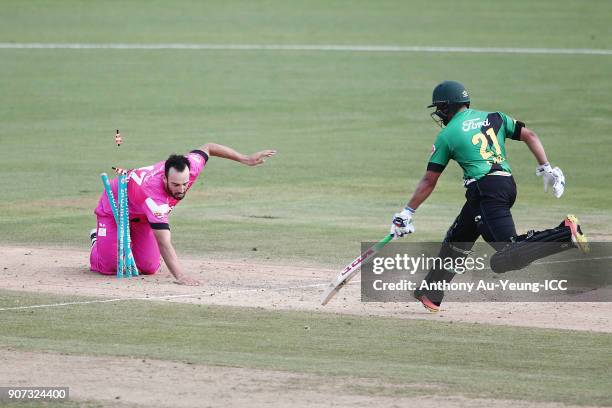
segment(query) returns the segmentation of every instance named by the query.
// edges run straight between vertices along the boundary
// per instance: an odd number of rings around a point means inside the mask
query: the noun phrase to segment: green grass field
[[[559,201],[541,192],[541,181],[534,176],[535,161],[522,144],[509,142],[509,155],[520,190],[514,213],[519,229],[550,227],[569,210],[583,216],[586,231],[609,235],[611,196],[601,182],[612,174],[610,167],[588,165],[599,160],[611,120],[609,105],[611,60],[609,56],[318,52],[78,50],[1,50],[0,71],[3,166],[0,186],[4,195],[0,208],[1,241],[9,242],[37,242],[53,245],[87,246],[87,231],[95,224],[91,212],[101,190],[98,174],[115,165],[141,167],[214,140],[246,152],[272,147],[280,153],[263,168],[253,169],[215,159],[171,219],[178,250],[223,257],[256,257],[340,265],[353,255],[361,240],[375,240],[385,234],[391,215],[404,204],[422,173],[437,129],[424,106],[429,103],[433,86],[445,78],[457,78],[469,86],[475,108],[504,111],[526,122],[541,135],[553,164],[566,170],[567,194]],[[545,15],[553,30],[544,37],[535,23],[543,17],[546,2],[513,2],[503,19],[485,7],[458,7],[449,2],[446,14],[423,3],[385,2],[379,5],[316,2],[301,10],[278,3],[218,5],[187,2],[159,20],[160,4],[150,2],[86,6],[80,2],[4,2],[0,42],[107,42],[306,43],[574,47],[605,47],[611,30],[604,17],[612,8],[608,2],[591,2],[581,8],[583,21],[572,14],[574,2],[555,2],[555,13]],[[458,166],[453,165],[444,175],[435,193],[420,210],[415,221],[418,233],[410,239],[439,240],[463,203]],[[114,128],[121,129],[126,143],[118,150],[113,141]],[[447,30],[452,21],[465,22],[475,30]],[[535,13],[518,19],[528,3]],[[19,29],[26,20],[35,30]],[[485,33],[481,18],[492,22]],[[273,17],[263,11],[273,7]]]
[[[342,377],[378,378],[408,387],[396,391],[418,395],[439,394],[486,398],[519,399],[531,401],[553,401],[581,405],[597,405],[612,404],[609,389],[611,336],[607,334],[520,328],[491,327],[469,324],[456,324],[298,312],[284,312],[192,305],[168,305],[140,302],[129,302],[103,306],[95,305],[5,313],[0,344],[31,350],[44,350],[73,354],[112,355],[162,359],[200,364],[305,372]],[[31,302],[33,298],[39,303],[55,303],[66,299],[32,294],[18,295],[4,292],[0,307]],[[414,389],[410,384],[437,384],[435,389]],[[82,320],[90,322],[85,328]]]
[[[583,222],[584,231],[599,240],[612,240],[612,196],[608,182],[612,176],[606,153],[611,125],[612,55],[583,55],[206,50],[122,50],[0,49],[0,192],[0,243],[89,248],[88,231],[95,226],[93,209],[102,190],[99,174],[112,166],[139,167],[161,161],[174,152],[185,152],[208,142],[224,143],[246,153],[274,147],[279,155],[256,169],[214,158],[171,218],[173,239],[180,255],[339,267],[356,256],[361,242],[381,239],[387,232],[392,215],[405,204],[424,170],[437,128],[428,115],[432,88],[443,79],[459,79],[470,89],[473,108],[503,111],[523,121],[540,135],[552,164],[563,168],[567,179],[566,194],[558,200],[544,193],[535,172],[535,161],[523,144],[509,141],[508,153],[520,194],[513,211],[518,230],[549,228],[573,211]],[[418,382],[418,367],[428,367],[427,379],[441,384],[453,395],[562,402],[581,405],[612,405],[609,392],[611,336],[607,334],[455,324],[358,317],[134,302],[133,314],[116,319],[117,305],[24,312],[1,312],[0,344],[30,350],[139,356],[204,364],[240,366],[337,375],[375,376],[404,384]],[[519,1],[502,3],[483,1],[380,1],[244,2],[150,1],[105,2],[1,0],[0,43],[96,43],[316,44],[571,48],[610,49],[612,1]],[[464,202],[458,165],[448,167],[431,197],[416,213],[414,241],[440,240]],[[2,291],[0,305],[49,303],[57,298]],[[119,330],[125,343],[120,352],[104,335]],[[163,339],[153,334],[167,329],[170,320],[176,332]],[[93,324],[79,330],[81,321],[110,320],[110,325]],[[114,146],[114,129],[120,128],[125,145]],[[198,348],[181,347],[180,336],[187,336]],[[172,351],[159,348],[168,341]],[[254,337],[239,337],[246,330]],[[348,338],[349,348],[339,347]]]

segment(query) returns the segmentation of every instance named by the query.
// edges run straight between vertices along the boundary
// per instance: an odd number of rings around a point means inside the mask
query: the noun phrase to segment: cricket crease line
[[[568,55],[612,55],[612,49],[570,48],[527,48],[505,47],[462,47],[440,46],[410,46],[388,45],[368,45],[300,44],[204,44],[170,43],[164,44],[110,43],[0,43],[0,49],[90,49],[139,50],[213,50],[230,51],[234,50],[257,51],[318,51],[341,52],[381,52],[404,53],[414,52],[435,53],[487,53],[510,54],[545,54]]]
[[[275,288],[265,288],[261,287],[257,288],[233,290],[217,292],[203,292],[195,293],[144,297],[126,298],[116,298],[85,301],[66,302],[60,303],[0,308],[0,311],[11,311],[37,309],[59,307],[77,305],[82,305],[119,302],[126,301],[136,301],[141,300],[145,301],[186,298],[201,296],[210,296],[228,294],[234,294],[261,291],[279,291],[303,289],[328,286],[330,283],[317,283],[315,284]],[[532,263],[538,265],[577,262],[583,261],[596,260],[612,259],[612,256],[600,257],[582,259],[578,258],[574,259],[558,261],[536,262]],[[353,280],[345,285],[353,285],[362,283],[358,280]],[[483,270],[490,270],[490,268],[486,268]]]
[[[313,284],[298,286],[274,288],[265,288],[261,287],[257,288],[223,291],[206,293],[208,292],[203,292],[183,294],[156,296],[127,298],[120,298],[102,299],[87,301],[64,302],[60,303],[36,305],[0,308],[0,311],[10,311],[36,309],[59,307],[68,306],[119,302],[126,301],[136,301],[140,300],[147,301],[195,297],[202,296],[211,296],[229,294],[234,294],[261,291],[280,291],[302,289],[327,286],[329,283],[316,283],[318,284]]]

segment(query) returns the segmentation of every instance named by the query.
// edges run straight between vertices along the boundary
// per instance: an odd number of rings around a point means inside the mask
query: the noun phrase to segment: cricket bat
[[[344,269],[329,285],[326,289],[321,298],[321,303],[323,306],[327,304],[343,286],[347,284],[359,271],[362,265],[371,260],[372,257],[389,242],[393,239],[393,234],[388,234],[387,236],[365,251],[358,257],[348,265]]]

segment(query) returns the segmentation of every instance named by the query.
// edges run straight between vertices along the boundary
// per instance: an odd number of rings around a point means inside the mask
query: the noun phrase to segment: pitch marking
[[[435,53],[485,53],[508,54],[545,54],[568,55],[612,55],[612,49],[570,48],[526,48],[504,47],[458,47],[436,46],[408,46],[386,45],[345,45],[323,44],[319,45],[299,44],[186,44],[177,43],[157,44],[102,43],[98,44],[90,43],[0,43],[0,49],[104,49],[127,50],[219,50],[274,51],[320,51],[343,52],[383,52],[406,53],[414,52]]]

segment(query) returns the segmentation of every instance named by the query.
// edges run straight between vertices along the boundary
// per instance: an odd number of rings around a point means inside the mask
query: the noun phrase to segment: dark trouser
[[[508,259],[519,259],[515,252],[522,251],[522,248],[516,249],[512,246],[526,245],[528,241],[541,242],[562,242],[566,243],[571,241],[571,233],[568,227],[561,226],[540,232],[533,232],[517,237],[514,222],[510,210],[516,199],[516,185],[512,176],[489,175],[469,184],[465,195],[466,201],[461,211],[449,229],[444,240],[439,254],[441,258],[451,257],[455,258],[466,257],[476,241],[480,236],[498,252],[490,259],[494,272],[501,272],[522,268],[534,260],[569,248],[560,245],[558,250],[549,251],[551,247],[547,245],[546,250],[538,250],[529,252],[529,258],[520,259],[521,263],[508,262]],[[445,281],[450,282],[455,275],[453,272],[435,268],[430,270],[425,279],[428,283]],[[424,291],[416,290],[415,297],[424,294],[433,302],[439,305],[444,295],[443,291]],[[512,251],[508,256],[504,255],[501,262],[494,262],[495,257],[498,261],[502,257],[497,255],[505,254],[508,250]]]
[[[516,235],[515,225],[510,210],[516,200],[516,185],[512,176],[498,176],[490,175],[468,185],[465,196],[466,202],[457,218],[447,233],[445,241],[461,243],[471,243],[468,248],[461,248],[469,250],[480,236],[497,250],[501,249],[507,243]]]

